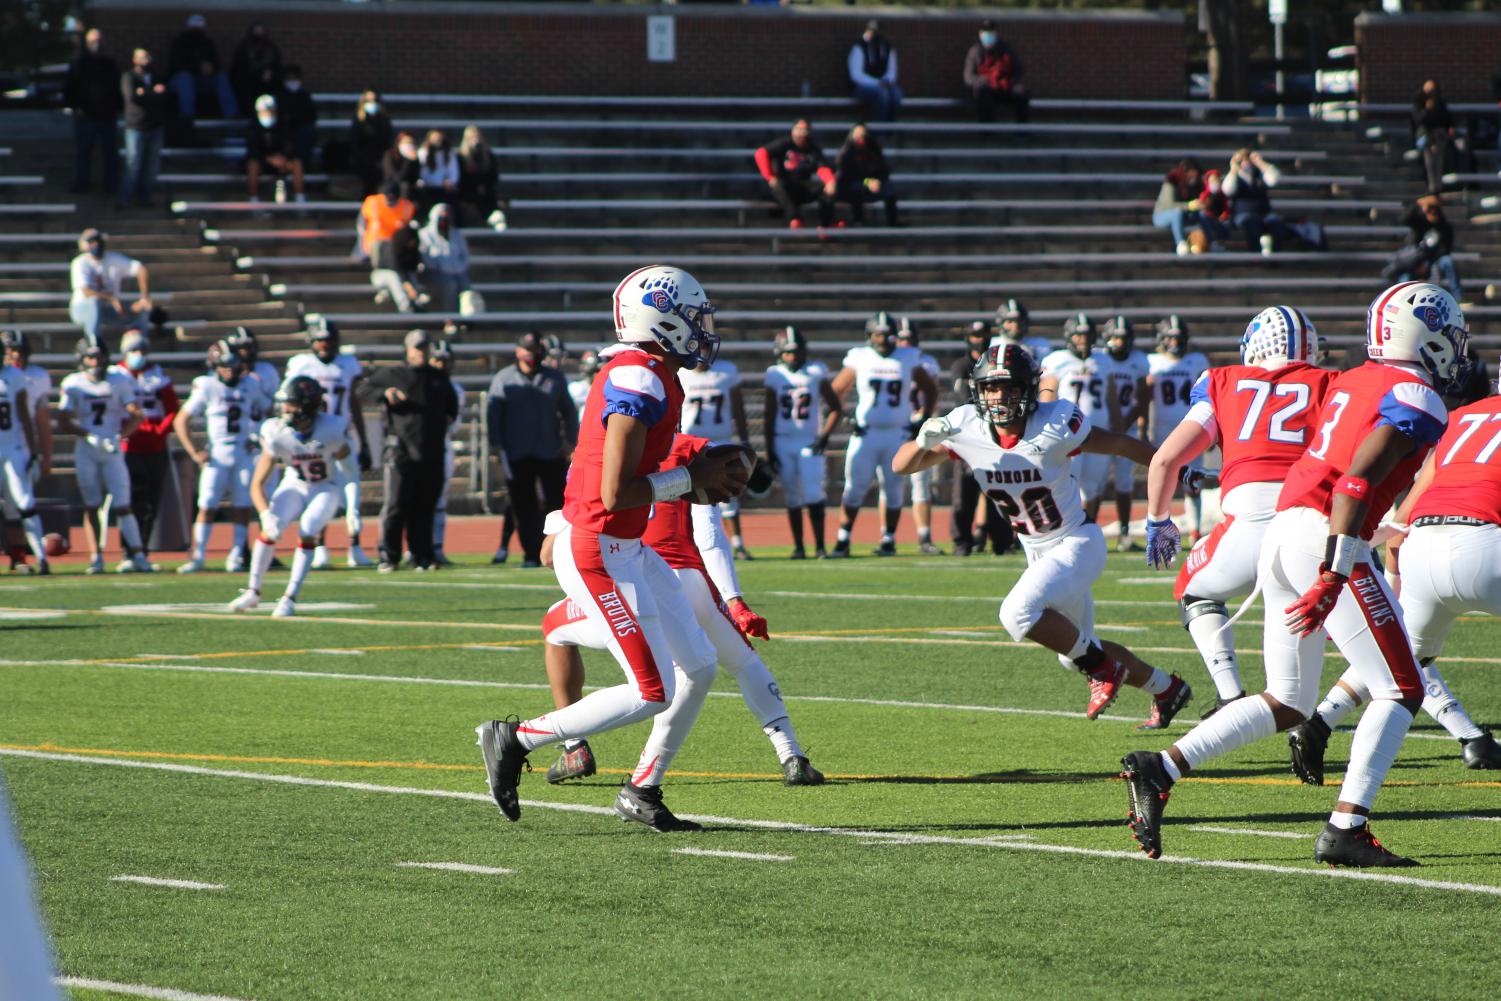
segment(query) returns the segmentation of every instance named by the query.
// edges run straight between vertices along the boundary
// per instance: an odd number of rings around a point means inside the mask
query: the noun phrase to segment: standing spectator
[[[486,423],[490,449],[497,454],[507,482],[507,488],[524,555],[523,568],[539,568],[544,516],[561,508],[568,461],[578,436],[578,413],[561,371],[541,364],[545,348],[538,334],[529,332],[518,339],[515,362],[497,373],[489,387]],[[543,504],[538,508],[539,485]]]
[[[805,118],[793,124],[790,134],[757,149],[754,157],[758,170],[767,183],[772,196],[783,210],[790,229],[798,229],[803,225],[797,211],[801,205],[811,201],[817,201],[820,226],[830,226],[833,221],[836,178],[821,149],[812,139],[811,126]]]
[[[1436,81],[1429,78],[1413,98],[1411,115],[1414,146],[1421,153],[1427,185],[1427,193],[1436,194],[1442,192],[1443,176],[1447,169],[1450,152],[1455,140],[1455,129],[1451,113]]]
[[[454,437],[465,402],[465,391],[453,373],[454,359],[452,346],[449,341],[441,339],[434,342],[431,352],[430,363],[432,367],[449,376],[456,398],[456,419],[450,423],[446,434],[442,484],[435,510],[432,530],[434,561],[438,567],[448,567],[454,565],[445,552],[448,500],[448,496],[456,465],[456,454]]]
[[[869,20],[861,37],[851,48],[847,61],[848,72],[855,96],[865,107],[868,116],[877,121],[893,121],[904,94],[897,84],[897,56],[891,44],[880,32],[878,20]]]
[[[243,108],[251,107],[257,98],[266,94],[274,95],[282,88],[284,76],[281,52],[270,38],[263,22],[255,21],[250,24],[244,37],[237,45],[232,55],[230,77],[238,105]]]
[[[363,202],[359,222],[362,248],[371,265],[371,283],[391,298],[400,312],[410,312],[417,304],[418,292],[404,265],[414,272],[416,265],[407,259],[406,247],[410,244],[410,225],[416,212],[412,202],[401,196],[398,182],[389,182],[381,193],[367,197]]]
[[[149,341],[140,332],[130,332],[121,341],[122,359],[118,367],[133,380],[136,390],[135,401],[143,415],[141,424],[121,443],[131,484],[130,507],[136,514],[140,527],[143,553],[148,552],[168,469],[167,438],[173,431],[174,417],[181,406],[171,380],[160,367],[149,359]]]
[[[404,339],[406,365],[381,367],[373,370],[362,386],[367,402],[382,404],[385,412],[387,439],[384,462],[384,493],[379,572],[395,572],[402,556],[404,535],[417,571],[435,569],[432,526],[441,485],[448,427],[458,414],[458,402],[449,376],[430,364],[431,339],[424,330],[411,330]]]
[[[1014,534],[1008,519],[998,516],[986,518],[982,531],[976,536],[976,517],[991,514],[983,509],[983,495],[977,481],[966,464],[954,476],[952,497],[951,538],[954,544],[953,555],[960,557],[984,553],[987,537],[994,553],[998,555],[1010,548]],[[966,338],[966,352],[953,365],[949,373],[955,398],[959,404],[973,400],[972,372],[991,345],[991,331],[985,321],[977,320],[972,323]],[[1022,343],[1018,337],[1005,333],[1006,342]]]
[[[102,34],[97,27],[85,32],[83,49],[69,65],[64,91],[66,103],[73,117],[76,146],[75,176],[72,193],[86,194],[91,188],[93,149],[99,147],[102,162],[102,190],[109,195],[115,194],[118,184],[117,120],[124,108],[120,70],[115,62],[102,52]]]
[[[1185,256],[1192,252],[1202,252],[1207,246],[1195,247],[1189,240],[1189,229],[1200,229],[1200,197],[1203,187],[1203,172],[1198,160],[1191,158],[1185,158],[1165,175],[1153,208],[1152,223],[1155,228],[1170,230],[1176,252],[1180,256]]]
[[[459,169],[458,200],[463,212],[459,223],[477,225],[482,220],[497,231],[504,231],[507,221],[498,192],[499,171],[496,158],[486,143],[478,126],[470,125],[465,128],[458,154]]]
[[[430,299],[429,305],[438,312],[451,313],[458,311],[460,295],[469,289],[469,250],[461,229],[453,224],[453,211],[448,204],[440,202],[432,207],[427,222],[417,234],[423,269],[422,283]]]
[[[1233,154],[1222,189],[1229,198],[1233,225],[1244,232],[1248,251],[1254,252],[1259,249],[1264,256],[1270,256],[1288,232],[1281,219],[1271,211],[1269,188],[1277,186],[1281,173],[1258,152],[1243,148]]]
[[[105,237],[99,230],[92,227],[83,231],[78,240],[79,253],[70,264],[72,288],[70,314],[72,321],[83,329],[86,339],[92,344],[102,344],[101,337],[110,329],[121,326],[132,327],[145,333],[151,308],[148,270],[141,262],[114,251],[107,251]],[[139,298],[127,307],[120,297],[123,282],[128,276],[136,279]]]
[[[1022,79],[1023,72],[1020,59],[1006,43],[1000,40],[993,21],[987,18],[982,22],[977,41],[967,53],[963,75],[965,85],[970,88],[975,101],[977,118],[981,122],[994,122],[997,104],[1005,104],[1010,108],[1016,122],[1028,122],[1030,94]]]
[[[418,161],[417,202],[420,211],[426,213],[438,202],[452,203],[456,198],[460,172],[457,156],[450,146],[446,136],[441,130],[434,129],[429,131],[417,154]]]
[[[152,59],[148,49],[136,48],[132,55],[132,68],[121,76],[121,88],[123,97],[126,153],[126,168],[124,182],[118,193],[118,206],[125,207],[133,196],[141,207],[150,206],[159,165],[168,100],[166,85],[151,70]]]
[[[855,224],[864,224],[864,203],[878,200],[884,202],[886,223],[890,227],[900,226],[897,209],[897,199],[890,182],[890,170],[881,147],[863,123],[855,123],[836,157],[836,187],[838,199],[850,204],[852,219]]]
[[[259,182],[263,171],[269,171],[276,176],[276,202],[285,202],[286,176],[290,173],[297,203],[305,201],[304,186],[304,163],[296,156],[291,131],[287,124],[280,119],[276,98],[269,94],[263,94],[255,100],[255,118],[248,127],[246,135],[246,169],[248,196],[251,202],[259,202]]]
[[[367,197],[381,191],[384,158],[395,142],[394,126],[382,105],[379,92],[367,89],[362,95],[350,126],[350,166],[362,181],[363,196]]]
[[[223,70],[215,43],[207,34],[205,18],[198,13],[187,17],[184,31],[173,41],[169,51],[168,78],[177,102],[179,116],[190,122],[206,109],[199,103],[206,98],[217,103],[217,114],[226,118],[239,117],[239,108],[227,74]]]
[[[409,132],[401,132],[397,134],[395,145],[386,151],[381,161],[382,183],[387,184],[394,182],[400,186],[401,197],[405,199],[414,199],[422,174],[421,164],[418,158],[418,147],[414,138]]]
[[[317,115],[316,104],[311,94],[304,88],[301,68],[294,64],[286,66],[285,76],[277,102],[280,115],[291,135],[294,155],[306,168],[311,165],[317,142]]]

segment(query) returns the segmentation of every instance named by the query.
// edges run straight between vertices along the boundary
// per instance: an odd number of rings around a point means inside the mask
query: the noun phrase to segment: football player
[[[749,442],[748,426],[739,371],[733,362],[720,357],[709,366],[682,370],[678,375],[684,394],[681,429],[683,433],[716,441],[728,441]],[[721,505],[720,512],[732,525],[732,541],[735,558],[752,559],[744,544],[738,499],[732,499]]]
[[[943,555],[943,551],[932,542],[931,524],[934,472],[928,468],[910,476],[913,518],[917,531],[919,554],[928,556]],[[936,386],[941,375],[939,364],[933,356],[920,350],[920,336],[916,324],[910,317],[901,316],[896,337],[898,348],[912,348],[918,351],[919,366],[929,374]],[[911,395],[911,425],[918,425],[928,415],[937,411],[938,400],[925,400],[920,389],[914,386]]]
[[[233,541],[224,569],[232,574],[244,570],[248,554],[248,526],[251,514],[250,479],[256,464],[248,443],[256,428],[251,418],[252,398],[259,398],[260,383],[247,378],[242,356],[224,338],[209,347],[206,358],[207,374],[195,378],[189,398],[174,418],[174,430],[188,455],[200,466],[197,513],[193,528],[190,559],[177,569],[183,575],[204,570],[207,547],[219,503],[227,499],[231,506]],[[194,445],[189,428],[193,419],[201,417],[206,421],[207,449],[201,450]]]
[[[808,360],[808,341],[796,326],[788,326],[775,336],[773,354],[777,362],[767,369],[764,378],[764,425],[766,454],[782,482],[794,547],[790,559],[806,559],[803,529],[803,512],[806,507],[817,559],[825,558],[825,451],[829,438],[843,416],[840,400],[833,391],[828,368],[821,362]]]
[[[1174,781],[1213,758],[1304,722],[1315,709],[1326,634],[1356,671],[1372,700],[1355,730],[1350,761],[1334,812],[1315,842],[1314,858],[1330,864],[1360,867],[1416,865],[1384,848],[1372,835],[1367,819],[1376,795],[1424,697],[1424,682],[1393,594],[1370,557],[1370,540],[1396,494],[1409,486],[1431,447],[1443,435],[1447,414],[1440,395],[1456,375],[1467,334],[1460,308],[1448,291],[1428,283],[1404,281],[1382,292],[1369,306],[1366,328],[1368,362],[1331,380],[1306,450],[1288,473],[1261,549],[1259,571],[1266,608],[1263,634],[1267,692],[1225,706],[1164,752],[1137,751],[1123,757],[1132,835],[1150,858],[1161,855],[1160,819]]]
[[[578,378],[568,383],[568,389],[577,410],[581,411],[587,400],[590,386],[601,364],[599,354],[591,349],[583,352],[580,357],[579,364]]]
[[[1039,363],[1052,352],[1046,337],[1029,335],[1030,326],[1029,314],[1025,306],[1015,298],[1008,300],[997,308],[991,331],[993,336],[989,346],[999,346],[1006,341],[1017,343],[1027,349]]]
[[[1000,605],[999,619],[1014,641],[1028,639],[1056,653],[1061,664],[1085,674],[1090,690],[1085,717],[1095,719],[1114,702],[1123,683],[1143,689],[1154,698],[1150,727],[1166,727],[1191,697],[1190,685],[1145,663],[1123,646],[1095,638],[1091,588],[1106,564],[1106,548],[1100,527],[1086,519],[1072,471],[1074,453],[1125,455],[1142,466],[1150,461],[1151,450],[1141,439],[1090,425],[1071,401],[1038,401],[1040,370],[1028,351],[1016,344],[990,348],[974,367],[974,400],[923,424],[915,441],[904,444],[896,455],[895,469],[903,474],[936,466],[952,456],[964,461],[995,506],[1010,519],[1027,555],[1027,568]]]
[[[879,556],[895,556],[895,534],[904,500],[905,480],[892,472],[891,463],[899,447],[912,436],[912,402],[914,388],[922,392],[922,419],[930,417],[940,395],[935,380],[922,365],[919,351],[913,348],[897,348],[892,318],[882,310],[865,323],[867,344],[848,351],[831,389],[841,402],[854,387],[857,399],[851,439],[846,454],[841,522],[831,558],[849,557],[851,532],[859,509],[872,480],[879,480],[884,519],[881,543],[874,553]]]
[[[458,417],[449,425],[445,438],[444,482],[434,514],[432,534],[435,564],[446,567],[453,565],[444,552],[448,504],[448,495],[455,468],[454,432],[462,417],[465,392],[456,376],[451,375],[454,361],[452,345],[446,340],[437,340],[430,351],[429,363],[439,371],[448,372],[457,399]]]
[[[1107,356],[1096,348],[1098,330],[1093,320],[1082,312],[1068,318],[1063,325],[1064,348],[1053,351],[1041,360],[1042,375],[1039,386],[1039,401],[1046,402],[1057,400],[1073,403],[1094,428],[1110,431],[1117,424],[1109,407],[1117,401],[1106,393]],[[1080,456],[1073,466],[1073,473],[1081,491],[1087,512],[1098,513],[1111,472],[1109,456],[1096,453],[1088,453]]]
[[[259,431],[262,447],[250,484],[251,498],[259,517],[260,531],[251,557],[248,587],[227,605],[231,612],[246,612],[259,606],[263,580],[282,532],[294,523],[298,526],[299,542],[285,591],[273,611],[273,617],[289,617],[295,614],[296,602],[311,566],[318,537],[330,520],[336,516],[340,498],[336,463],[346,458],[351,448],[344,419],[324,411],[323,388],[310,376],[292,376],[276,395],[277,415],[265,421]],[[268,500],[266,488],[273,470],[279,463],[289,470]]]
[[[29,393],[26,377],[20,369],[10,365],[0,366],[0,470],[7,520],[19,523],[32,550],[37,556],[36,572],[43,575],[51,572],[42,542],[42,527],[35,503],[33,470],[39,461],[39,451],[33,416],[35,412]]]
[[[37,451],[33,453],[35,460],[29,464],[29,475],[34,488],[39,479],[51,474],[53,450],[52,413],[50,403],[53,380],[44,368],[30,363],[30,344],[25,332],[18,329],[0,330],[0,344],[4,351],[3,366],[16,368],[23,376],[32,412],[32,419]],[[12,571],[26,573],[32,572],[26,562],[27,546],[14,541],[9,550]],[[20,513],[7,498],[0,507],[9,523],[20,523]]]
[[[1107,324],[1105,332],[1106,353],[1106,387],[1113,430],[1142,438],[1150,399],[1148,388],[1149,363],[1145,354],[1135,348],[1135,332],[1130,320],[1118,315]],[[1131,552],[1135,547],[1130,535],[1131,512],[1134,488],[1134,475],[1131,460],[1118,456],[1109,459],[1118,523],[1117,551]],[[1092,519],[1097,519],[1097,504],[1089,513]]]
[[[1178,574],[1174,594],[1181,607],[1184,626],[1204,660],[1218,693],[1211,714],[1243,694],[1226,601],[1248,595],[1255,587],[1257,562],[1266,530],[1276,513],[1277,499],[1289,469],[1303,454],[1327,387],[1336,374],[1309,364],[1317,333],[1301,309],[1273,305],[1251,319],[1240,342],[1241,365],[1212,368],[1193,382],[1188,412],[1158,447],[1148,471],[1147,563],[1166,570],[1178,549],[1179,532],[1170,515],[1171,500],[1184,466],[1218,443],[1224,456],[1219,477],[1224,520],[1191,550]]]
[[[362,549],[360,538],[363,523],[360,508],[361,473],[371,468],[371,455],[357,386],[363,377],[360,361],[340,350],[340,333],[335,322],[317,314],[307,316],[306,338],[310,351],[293,356],[286,365],[286,379],[302,374],[314,378],[324,389],[323,406],[330,413],[345,420],[350,438],[351,451],[340,463],[337,472],[344,500],[346,524],[349,536],[348,565],[352,567],[369,567],[371,562]],[[315,552],[313,568],[318,569],[331,565],[331,558],[325,542],[321,540]]]
[[[85,339],[79,339],[75,349],[79,370],[65,377],[60,388],[59,423],[64,433],[75,435],[74,459],[78,486],[84,505],[84,526],[91,557],[87,572],[95,575],[104,571],[102,552],[104,541],[99,512],[107,495],[117,521],[126,558],[116,567],[119,573],[154,571],[142,549],[139,525],[129,505],[131,495],[129,475],[119,443],[137,427],[144,416],[135,401],[135,384],[126,374],[110,369],[106,349]]]
[[[1158,322],[1156,329],[1156,351],[1148,357],[1149,371],[1147,382],[1150,391],[1149,438],[1155,449],[1159,449],[1168,436],[1189,412],[1191,389],[1209,367],[1208,359],[1202,353],[1188,351],[1189,335],[1188,324],[1175,314]],[[1188,515],[1191,543],[1197,543],[1201,537],[1202,515],[1202,498],[1199,493],[1185,495],[1185,509]]]

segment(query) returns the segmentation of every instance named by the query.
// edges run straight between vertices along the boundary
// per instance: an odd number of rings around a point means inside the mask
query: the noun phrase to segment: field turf
[[[1330,786],[1304,787],[1289,773],[1281,736],[1217,761],[1176,788],[1168,808],[1162,862],[1141,857],[1125,829],[1126,794],[1116,775],[1123,752],[1167,746],[1214,696],[1170,599],[1170,577],[1150,575],[1138,555],[1114,556],[1095,594],[1103,632],[1192,682],[1196,701],[1168,732],[1136,733],[1148,698],[1129,688],[1103,720],[1084,720],[1085,683],[1041,649],[1009,643],[994,613],[1022,557],[790,563],[769,552],[741,568],[748,596],[774,630],[763,652],[787,698],[799,738],[831,780],[823,788],[784,788],[774,754],[725,673],[668,781],[667,803],[708,826],[701,834],[659,836],[607,813],[648,732],[645,723],[594,739],[601,774],[560,788],[545,783],[546,749],[522,779],[523,819],[507,824],[488,797],[472,728],[482,720],[549,709],[536,623],[557,594],[550,573],[467,564],[436,575],[315,572],[295,620],[221,614],[242,580],[219,574],[0,581],[0,759],[65,976],[219,997],[265,1001],[569,998],[1006,998],[1489,997],[1501,973],[1493,930],[1501,905],[1501,781],[1461,766],[1458,744],[1420,717],[1377,804],[1374,832],[1422,868],[1372,874],[1327,870],[1311,858],[1350,747],[1348,729],[1330,744]],[[1501,721],[1501,624],[1474,618],[1456,628],[1441,668],[1478,721]],[[1259,605],[1238,630],[1249,688],[1261,687]],[[589,652],[591,683],[617,684],[618,667]],[[124,875],[215,884],[195,890],[115,880]],[[436,869],[402,863],[456,863],[504,872]],[[127,996],[80,986],[75,999]],[[1325,685],[1344,667],[1331,655]]]

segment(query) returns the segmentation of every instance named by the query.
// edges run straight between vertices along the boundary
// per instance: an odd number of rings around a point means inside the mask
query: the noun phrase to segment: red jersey
[[[1436,446],[1435,475],[1428,488],[1417,500],[1409,515],[1410,519],[1428,516],[1461,515],[1501,525],[1501,436],[1501,396],[1492,396],[1452,412],[1447,430]]]
[[[1195,384],[1190,395],[1190,417],[1205,425],[1209,416],[1213,416],[1224,458],[1220,478],[1222,494],[1245,482],[1281,482],[1308,445],[1312,426],[1328,385],[1338,374],[1300,362],[1269,370],[1257,366],[1235,365],[1209,369]]]
[[[691,516],[691,498],[684,497],[676,500],[655,503],[652,507],[650,517],[641,541],[659,554],[672,569],[705,569],[701,554],[695,542]],[[678,434],[667,459],[660,465],[662,470],[689,465],[710,442],[707,438]]]
[[[1289,471],[1278,502],[1278,511],[1304,506],[1329,515],[1334,486],[1347,471],[1359,446],[1372,431],[1386,424],[1394,427],[1417,444],[1413,453],[1401,461],[1384,482],[1371,484],[1367,515],[1359,530],[1360,538],[1369,540],[1398,492],[1410,485],[1431,447],[1444,433],[1447,410],[1437,392],[1410,370],[1368,361],[1363,366],[1338,374],[1329,385],[1321,413],[1316,421],[1317,431],[1307,451]]]
[[[575,529],[627,539],[639,539],[647,526],[650,506],[607,512],[601,499],[602,466],[606,419],[612,414],[623,414],[639,419],[648,426],[645,448],[633,475],[642,476],[657,471],[670,452],[684,397],[674,370],[667,363],[627,344],[611,354],[592,382],[580,422],[579,435],[565,489],[564,517]]]

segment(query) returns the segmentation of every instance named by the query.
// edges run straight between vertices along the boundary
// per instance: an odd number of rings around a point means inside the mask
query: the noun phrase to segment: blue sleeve
[[[1379,408],[1379,417],[1376,426],[1391,426],[1420,446],[1431,445],[1441,439],[1447,424],[1425,408],[1403,400],[1394,392],[1389,392],[1382,398]]]
[[[1209,375],[1206,371],[1195,382],[1191,391],[1189,401],[1190,405],[1202,402],[1213,407],[1209,395]]]
[[[617,386],[607,379],[603,386],[604,405],[601,415],[601,422],[605,423],[611,414],[621,414],[641,420],[649,426],[655,426],[665,417],[667,406],[666,401],[645,393],[637,392]]]

